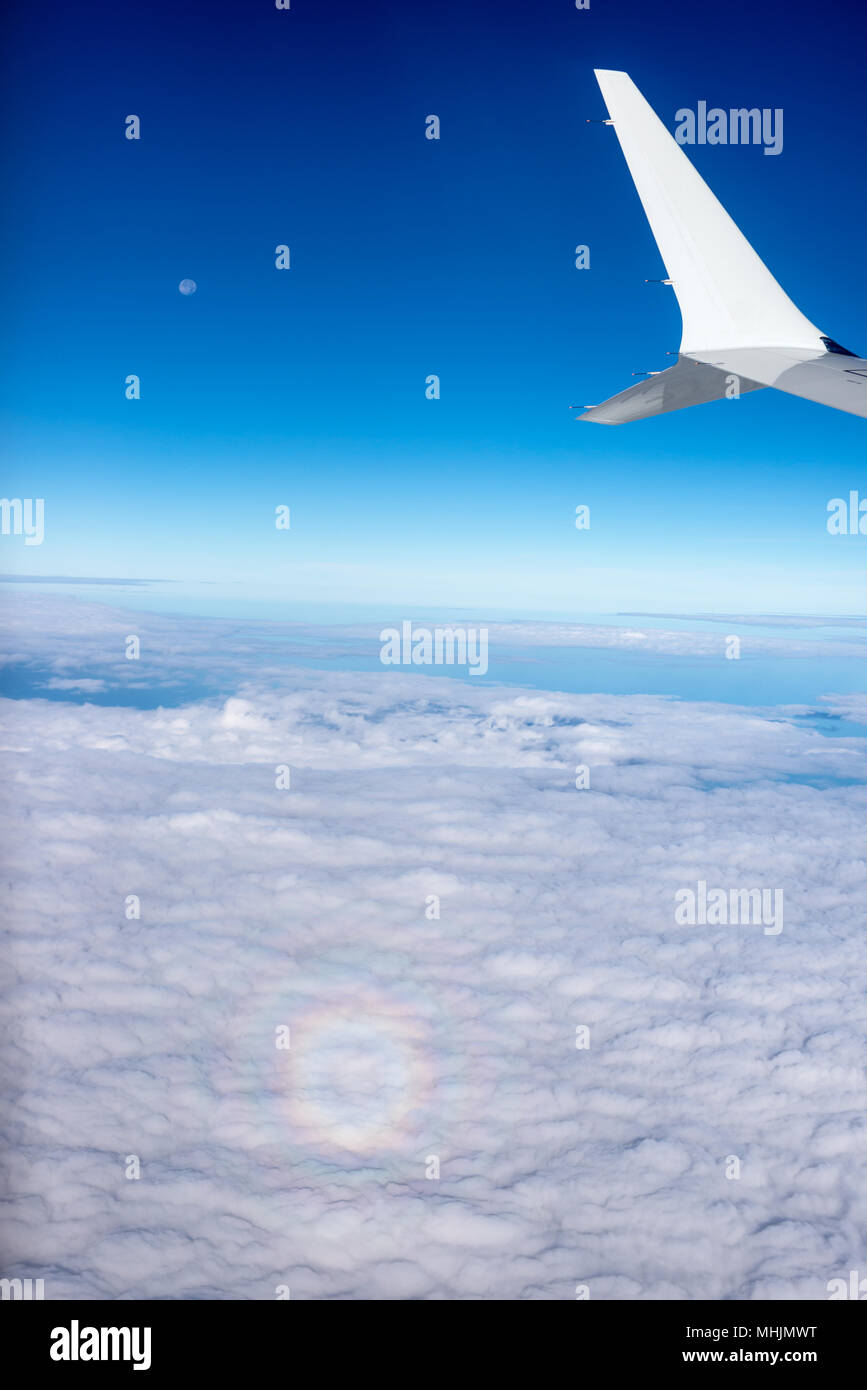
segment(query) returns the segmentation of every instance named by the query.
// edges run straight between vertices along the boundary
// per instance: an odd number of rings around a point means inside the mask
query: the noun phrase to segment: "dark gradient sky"
[[[6,571],[199,578],[281,589],[293,597],[460,603],[582,611],[637,606],[853,611],[863,607],[863,538],[829,538],[824,523],[827,499],[867,485],[864,421],[770,391],[616,429],[574,423],[567,406],[598,401],[631,383],[633,370],[661,367],[680,340],[680,316],[670,290],[642,283],[662,266],[613,132],[584,119],[605,114],[593,66],[626,69],[671,130],[676,109],[697,104],[784,108],[784,152],[771,158],[756,147],[702,147],[689,155],[803,312],[843,344],[867,353],[867,291],[860,247],[865,217],[863,110],[865,15],[849,4],[593,2],[586,13],[564,0],[506,3],[293,0],[293,5],[187,2],[184,6],[12,4],[2,93],[7,203],[3,232],[5,495],[46,498],[46,540],[40,548],[1,538]],[[577,503],[591,504],[592,531],[578,536],[571,520]],[[292,505],[292,536],[273,531],[274,506]],[[142,400],[124,400],[126,374],[141,375]],[[292,270],[273,268],[277,243],[291,245]],[[591,270],[573,268],[575,244],[591,246]],[[123,138],[128,113],[142,117],[142,140]],[[441,141],[423,138],[427,114],[441,116]],[[427,374],[441,375],[442,400],[425,400]],[[198,282],[194,297],[177,293],[183,276]]]

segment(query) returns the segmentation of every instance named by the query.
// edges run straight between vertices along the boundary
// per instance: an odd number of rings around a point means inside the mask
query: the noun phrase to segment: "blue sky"
[[[842,344],[867,352],[867,295],[856,246],[866,209],[861,126],[865,17],[838,3],[800,19],[790,4],[731,4],[699,23],[695,4],[536,3],[350,4],[293,0],[293,9],[197,1],[178,14],[168,6],[14,6],[5,95],[7,214],[1,268],[9,322],[3,356],[4,495],[46,498],[46,542],[37,548],[3,536],[0,559],[6,572],[199,580],[294,599],[457,605],[582,613],[623,609],[854,612],[863,609],[863,538],[829,538],[824,527],[827,500],[866,485],[864,421],[771,391],[615,429],[574,423],[568,406],[598,401],[630,384],[633,370],[662,367],[680,339],[680,317],[671,291],[642,282],[663,268],[612,130],[584,120],[605,115],[593,67],[626,69],[672,130],[677,108],[708,104],[784,109],[784,152],[768,158],[759,147],[702,147],[688,153],[799,307]],[[274,530],[274,506],[291,505],[292,531]],[[591,505],[591,531],[575,532],[576,504]],[[142,400],[124,400],[127,374],[141,376]],[[275,270],[274,247],[291,246],[292,270]],[[142,140],[123,138],[128,113],[142,118]],[[575,244],[591,246],[591,269],[574,269]],[[441,140],[424,139],[426,115],[442,119]],[[441,400],[424,398],[428,373],[441,376]],[[199,286],[189,298],[176,287],[187,276]]]

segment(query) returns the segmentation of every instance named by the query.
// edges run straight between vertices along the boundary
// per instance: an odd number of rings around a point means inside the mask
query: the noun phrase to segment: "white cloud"
[[[827,1280],[866,1266],[864,861],[855,848],[865,809],[865,741],[823,737],[782,715],[648,697],[561,695],[378,672],[370,675],[258,668],[240,628],[215,653],[209,625],[151,618],[151,663],[175,678],[199,660],[236,661],[239,690],[229,699],[154,711],[40,700],[4,701],[2,825],[10,926],[4,991],[7,1190],[0,1235],[7,1273],[46,1277],[46,1296],[271,1298],[284,1282],[296,1298],[570,1298],[586,1282],[593,1298],[823,1298]],[[786,929],[776,938],[755,926],[677,927],[673,894],[703,878],[711,885],[783,888]],[[59,637],[53,599],[26,637],[29,660],[73,662],[83,643],[111,652],[127,618],[82,610]],[[576,764],[591,765],[591,789],[575,790]],[[276,765],[291,766],[291,790],[275,788]],[[140,1181],[123,1177],[129,1154],[142,1158]],[[726,1156],[740,1157],[741,1179],[725,1179]],[[290,1026],[291,1050],[274,1047],[278,1026]],[[828,706],[857,718],[856,696]],[[125,918],[127,896],[140,898],[141,919]],[[575,1048],[577,1026],[590,1027],[590,1049]],[[424,1176],[431,1155],[440,1158],[439,1181]],[[440,897],[439,919],[424,913],[430,894]]]

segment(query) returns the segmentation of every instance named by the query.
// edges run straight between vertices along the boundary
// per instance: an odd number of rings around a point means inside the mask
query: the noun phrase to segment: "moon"
[[[197,288],[196,281],[186,278],[180,282],[178,287],[180,292],[184,295],[191,295],[195,293]]]

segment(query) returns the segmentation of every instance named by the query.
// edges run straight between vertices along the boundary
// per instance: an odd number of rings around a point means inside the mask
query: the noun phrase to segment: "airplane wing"
[[[738,394],[766,385],[867,418],[867,394],[864,361],[838,345],[807,319],[785,293],[626,73],[599,69],[595,72],[614,128],[682,311],[683,333],[677,365],[585,412],[580,419],[617,423],[720,398],[719,378],[700,372],[702,365],[739,378]]]
[[[680,409],[692,405],[720,399],[762,388],[762,383],[749,380],[707,364],[693,361],[681,356],[676,364],[630,387],[602,403],[589,408],[576,418],[606,424],[618,424]]]

